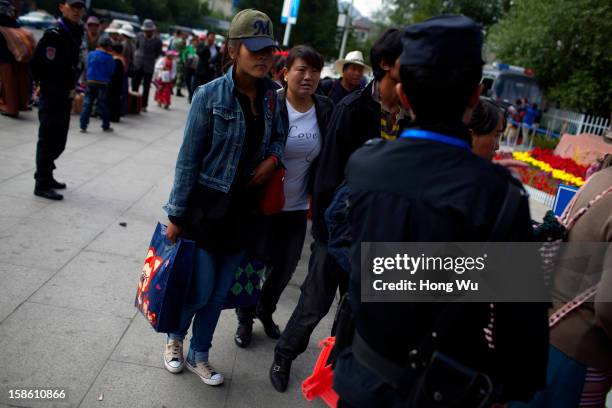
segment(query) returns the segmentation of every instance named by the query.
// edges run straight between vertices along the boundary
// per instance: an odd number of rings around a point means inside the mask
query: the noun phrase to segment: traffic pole
[[[288,18],[284,34],[283,45],[284,47],[288,47],[289,43],[290,36],[292,24],[291,23],[291,18]]]
[[[345,24],[342,41],[341,43],[340,52],[338,59],[342,59],[344,57],[345,53],[346,45],[348,37],[349,28],[350,22],[350,16],[353,6],[354,0],[351,0],[351,2],[347,12],[345,20]]]

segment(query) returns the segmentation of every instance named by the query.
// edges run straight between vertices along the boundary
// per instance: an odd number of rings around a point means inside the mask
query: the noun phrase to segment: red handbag
[[[262,196],[259,206],[259,211],[265,215],[272,215],[280,212],[283,208],[285,204],[284,185],[285,172],[286,172],[285,168],[280,167],[274,171],[274,172],[270,179],[263,189]]]

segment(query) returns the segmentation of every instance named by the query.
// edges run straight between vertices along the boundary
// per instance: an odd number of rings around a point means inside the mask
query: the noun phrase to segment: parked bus
[[[494,63],[490,65],[488,63],[483,69],[483,76],[482,83],[484,87],[483,91],[483,95],[497,102],[504,108],[506,108],[517,100],[527,98],[530,103],[535,103],[542,107],[543,96],[535,78],[532,70],[506,64]]]

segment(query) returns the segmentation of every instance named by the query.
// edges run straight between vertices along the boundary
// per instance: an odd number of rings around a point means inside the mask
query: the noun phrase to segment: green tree
[[[510,7],[511,0],[385,0],[383,4],[383,15],[389,24],[395,26],[405,26],[409,24],[422,21],[434,16],[444,14],[463,14],[473,19],[481,24],[486,28],[497,22],[504,13]]]
[[[338,31],[337,27],[338,13],[336,0],[302,0],[300,7],[297,24],[292,28],[290,42],[291,45],[303,44],[310,45],[318,51],[328,59],[336,57],[339,47]]]
[[[272,21],[274,28],[274,33],[277,40],[282,41],[282,32],[280,19],[282,10],[283,0],[239,0],[239,10],[251,8],[259,10],[265,13],[269,16]]]
[[[325,56],[329,58],[334,57],[338,47],[337,32],[336,25],[338,13],[336,4],[336,0],[302,0],[300,6],[296,25],[291,27],[290,46],[304,44],[312,46]],[[285,25],[280,22],[283,0],[240,0],[240,9],[253,8],[263,11],[270,17],[274,25],[276,38],[281,44],[284,36]]]
[[[597,114],[605,117],[609,116],[612,105],[612,56],[610,50],[610,40],[612,36],[612,4],[607,0],[544,0],[538,1],[518,0],[509,12],[492,30],[488,38],[488,46],[498,59],[508,63],[533,68],[548,100],[558,102],[564,108]]]

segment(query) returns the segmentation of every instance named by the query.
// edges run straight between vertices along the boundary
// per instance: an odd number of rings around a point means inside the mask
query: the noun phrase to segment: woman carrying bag
[[[591,176],[568,205],[560,220],[566,230],[566,242],[574,245],[565,247],[552,278],[552,297],[554,308],[549,320],[550,330],[550,344],[546,388],[536,394],[530,403],[510,403],[509,408],[559,408],[606,407],[606,397],[612,389],[612,300],[612,165],[611,159],[603,169]],[[595,253],[585,254],[586,249],[601,241],[601,249]],[[586,243],[585,247],[578,243]]]
[[[284,74],[285,89],[279,91],[279,101],[283,125],[287,135],[287,142],[284,153],[286,169],[284,184],[285,203],[281,212],[269,217],[266,238],[266,261],[272,269],[263,286],[258,306],[237,308],[239,324],[235,337],[236,344],[241,347],[246,347],[251,343],[253,319],[256,315],[262,323],[266,334],[271,338],[276,339],[280,337],[279,327],[274,323],[272,316],[281,295],[293,275],[300,257],[305,238],[309,204],[308,195],[312,190],[313,174],[316,169],[317,158],[321,149],[323,139],[333,108],[333,103],[329,98],[315,94],[323,65],[323,59],[317,51],[307,46],[296,46],[289,53]]]
[[[198,248],[188,296],[185,301],[178,329],[175,333],[169,333],[164,355],[164,366],[172,373],[180,372],[185,367],[196,374],[208,385],[220,385],[224,377],[209,364],[209,352],[214,331],[236,270],[249,248],[249,235],[256,232],[253,227],[261,188],[282,163],[285,140],[274,85],[267,77],[276,45],[272,31],[272,23],[267,15],[257,10],[248,9],[240,12],[234,17],[229,32],[229,51],[234,64],[226,75],[199,88],[195,94],[186,124],[184,139],[178,155],[174,183],[168,203],[164,206],[170,221],[167,230],[167,238],[173,241],[179,236],[195,240]],[[185,360],[183,353],[183,341],[193,318],[193,326],[189,352]]]

